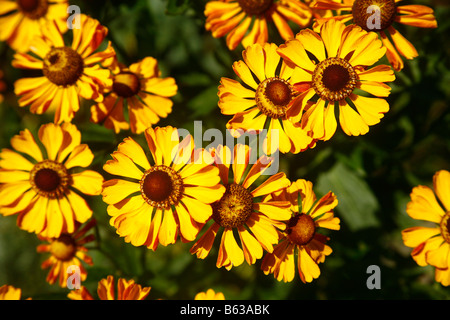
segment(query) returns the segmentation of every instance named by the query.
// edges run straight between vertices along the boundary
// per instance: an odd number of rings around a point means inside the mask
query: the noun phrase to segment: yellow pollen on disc
[[[137,94],[140,90],[140,82],[138,76],[131,72],[121,72],[114,77],[113,84],[113,91],[123,98],[128,98]]]
[[[38,194],[44,197],[53,199],[60,198],[65,194],[68,189],[71,182],[71,177],[68,172],[66,168],[61,164],[57,162],[50,160],[44,160],[34,166],[30,173],[30,183],[34,191]]]
[[[444,239],[447,243],[450,243],[450,211],[443,216],[443,217],[440,223],[441,234]]]
[[[141,195],[148,204],[154,207],[168,209],[173,205],[177,205],[183,193],[183,182],[181,176],[173,169],[164,165],[157,165],[146,171],[143,176],[140,182]]]
[[[52,241],[50,246],[50,250],[51,254],[59,260],[64,261],[68,261],[72,259],[74,257],[77,250],[75,241],[74,240],[70,235],[64,234],[59,237],[59,238]]]
[[[344,99],[350,95],[356,87],[359,79],[357,73],[347,60],[335,57],[331,57],[324,60],[317,65],[313,73],[312,82],[312,86],[316,92],[322,99],[330,101],[339,101]]]
[[[309,243],[313,238],[315,234],[316,228],[314,221],[309,215],[303,214],[297,214],[289,220],[288,225],[287,232],[289,240],[293,243],[300,245],[305,245]]]
[[[257,106],[263,114],[274,119],[282,118],[285,117],[287,109],[294,96],[294,90],[290,83],[285,80],[278,77],[273,77],[263,80],[258,86],[256,92],[255,98]]]
[[[244,224],[253,212],[253,197],[249,191],[241,185],[232,183],[226,186],[226,191],[220,200],[213,205],[213,218],[216,223],[225,228],[235,228]]]
[[[83,73],[84,67],[84,63],[82,57],[74,50],[69,47],[55,47],[57,48],[52,48],[43,61],[43,73],[50,81],[59,86],[67,86],[74,85]]]

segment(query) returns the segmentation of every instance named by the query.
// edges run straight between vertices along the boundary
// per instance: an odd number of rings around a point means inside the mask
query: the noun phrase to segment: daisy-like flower
[[[251,153],[250,147],[238,143],[232,152],[227,146],[219,146],[211,152],[214,157],[215,163],[219,169],[222,182],[226,186],[226,191],[220,200],[213,204],[212,222],[210,226],[190,250],[191,254],[196,254],[197,258],[203,259],[208,256],[213,246],[216,236],[221,238],[216,264],[217,268],[225,267],[228,271],[234,266],[239,266],[245,261],[250,265],[255,263],[257,259],[261,258],[264,250],[272,252],[273,246],[278,240],[278,236],[276,226],[284,226],[281,221],[290,219],[290,203],[286,201],[267,201],[262,198],[266,195],[281,190],[290,184],[283,171],[264,179],[262,176],[274,160],[263,155],[250,167]],[[258,186],[254,185],[258,177],[265,180]],[[234,237],[239,235],[239,241]]]
[[[234,50],[241,42],[245,49],[249,45],[256,43],[263,44],[268,41],[269,35],[269,23],[273,23],[278,31],[281,37],[285,40],[293,38],[294,34],[288,21],[292,22],[300,27],[304,27],[310,24],[312,16],[311,9],[305,4],[298,0],[222,0],[218,1],[209,1],[206,5],[204,13],[206,17],[205,29],[212,32],[213,37],[218,38],[226,36],[226,42],[229,49]]]
[[[67,22],[68,15],[67,11],[68,5],[68,0],[0,0],[0,41],[6,41],[10,47],[16,51],[23,52],[27,52],[32,42],[33,37],[43,35],[41,27],[50,21],[55,21],[64,34],[67,30]]]
[[[100,280],[98,284],[97,291],[98,298],[101,300],[145,300],[149,293],[150,293],[151,287],[143,287],[140,285],[135,283],[134,279],[128,280],[123,278],[119,278],[117,282],[117,297],[114,281],[114,277],[110,275],[105,279]],[[68,298],[72,300],[94,300],[94,298],[88,290],[83,286],[81,286],[80,289],[73,290],[68,294]]]
[[[387,65],[378,65],[371,68],[385,53],[386,49],[378,38],[376,33],[366,31],[355,25],[345,26],[341,21],[329,20],[321,25],[320,34],[309,29],[305,29],[298,33],[295,39],[288,41],[278,49],[278,53],[296,66],[296,72],[297,86],[303,88],[303,92],[299,98],[302,102],[296,104],[288,112],[288,116],[299,119],[302,127],[310,133],[313,139],[328,140],[333,136],[337,128],[335,109],[339,108],[339,120],[341,128],[346,134],[355,136],[365,134],[369,131],[369,127],[379,123],[381,119],[389,109],[389,103],[382,97],[387,97],[390,93],[391,88],[383,82],[393,81],[395,77],[392,68]],[[365,92],[354,91],[359,89]]]
[[[410,193],[411,200],[407,205],[406,211],[409,216],[414,219],[437,224],[433,226],[417,226],[408,228],[402,231],[403,242],[408,247],[414,248],[410,254],[419,266],[424,266],[431,265],[435,267],[435,280],[445,286],[450,286],[450,172],[446,170],[441,170],[436,172],[433,178],[433,189],[427,186],[421,185],[413,188],[411,195]]]
[[[54,113],[54,123],[70,122],[80,107],[80,97],[89,100],[102,101],[103,97],[101,93],[104,86],[111,85],[110,70],[101,67],[99,63],[103,62],[116,54],[109,41],[105,51],[97,51],[107,35],[108,30],[96,20],[82,14],[80,14],[80,29],[73,28],[73,40],[71,45],[65,45],[62,33],[57,24],[53,21],[42,27],[43,33],[41,37],[35,37],[28,53],[15,53],[12,65],[17,68],[32,70],[40,70],[43,75],[39,77],[23,78],[16,81],[14,85],[16,95],[20,97],[18,101],[20,107],[29,106],[32,113],[41,114],[47,111]]]
[[[278,46],[267,43],[263,45],[257,44],[249,46],[242,54],[243,60],[236,61],[233,65],[233,70],[243,83],[229,78],[222,78],[219,88],[219,106],[223,114],[234,116],[228,121],[227,127],[232,132],[239,132],[239,128],[246,132],[258,133],[268,127],[264,145],[269,156],[278,148],[283,153],[291,152],[297,153],[313,146],[315,143],[306,131],[289,119],[288,113],[291,108],[296,108],[295,104],[302,102],[296,98],[300,95],[295,86],[298,81],[295,70],[285,63],[277,53]]]
[[[116,228],[118,234],[134,246],[144,245],[153,250],[157,249],[159,243],[165,246],[175,243],[179,235],[182,241],[186,242],[194,240],[203,224],[209,219],[212,214],[211,203],[217,201],[225,193],[225,188],[220,184],[219,171],[212,163],[212,158],[202,149],[195,149],[192,136],[188,135],[180,142],[178,128],[164,127],[149,128],[144,132],[149,149],[152,156],[152,162],[146,155],[142,147],[132,138],[126,138],[112,155],[113,160],[108,160],[104,166],[104,170],[113,175],[120,176],[104,183],[103,199],[108,205],[108,213],[111,217],[110,224]]]
[[[216,293],[213,289],[209,289],[205,292],[201,292],[197,293],[194,299],[195,300],[225,300],[224,294],[222,292],[218,292]]]
[[[14,286],[8,285],[4,285],[0,287],[0,300],[21,300],[21,298],[22,292],[20,288],[15,288]]]
[[[91,120],[96,123],[102,123],[108,128],[112,128],[117,133],[122,129],[126,130],[131,126],[131,132],[139,134],[152,125],[156,124],[162,118],[167,117],[172,110],[173,101],[169,99],[177,93],[177,86],[174,78],[168,77],[162,79],[157,60],[151,57],[147,57],[142,60],[127,67],[119,63],[114,63],[112,68],[113,78],[113,82],[111,86],[107,87],[103,93],[104,97],[103,101],[91,107]],[[125,118],[125,114],[128,114],[130,125]]]
[[[57,238],[49,238],[38,235],[38,238],[42,241],[48,242],[45,244],[40,244],[37,248],[37,252],[42,253],[51,253],[50,257],[43,262],[41,266],[44,269],[51,267],[46,279],[49,284],[53,284],[58,281],[59,286],[66,287],[69,274],[68,271],[70,266],[77,266],[80,271],[80,280],[83,281],[87,278],[87,272],[82,263],[80,262],[82,261],[88,265],[93,265],[92,258],[85,253],[88,251],[84,244],[94,241],[95,237],[93,234],[86,235],[96,224],[96,219],[92,219],[84,225],[77,223],[76,230],[72,233],[63,233]]]
[[[329,10],[337,10],[337,16],[317,19],[319,25],[324,21],[331,19],[335,19],[344,22],[350,22],[361,27],[365,30],[379,34],[383,43],[387,50],[386,55],[393,68],[397,71],[403,70],[404,64],[401,56],[407,59],[413,59],[419,55],[415,47],[393,26],[397,23],[423,28],[437,28],[437,22],[435,18],[433,9],[423,5],[399,5],[400,0],[347,0],[340,3],[330,0],[318,0],[315,4],[313,8]],[[377,13],[379,10],[379,22],[375,20]]]
[[[87,195],[99,195],[102,189],[103,177],[97,172],[90,170],[79,170],[89,166],[94,158],[93,154],[86,144],[81,144],[81,134],[75,125],[67,123],[60,125],[50,123],[41,126],[38,132],[39,144],[27,128],[11,139],[11,144],[14,150],[3,148],[0,153],[0,214],[5,216],[17,214],[17,224],[21,229],[51,238],[58,238],[63,232],[68,233],[75,232],[75,222],[84,223],[92,216],[92,211],[87,202],[79,193]]]
[[[313,190],[313,183],[300,179],[293,183],[286,189],[268,196],[274,200],[287,200],[292,204],[291,208],[293,215],[287,223],[285,229],[281,234],[280,241],[271,253],[266,254],[262,261],[262,269],[266,275],[272,273],[278,281],[291,282],[295,276],[295,260],[297,260],[297,267],[300,278],[303,283],[308,283],[319,277],[320,273],[319,263],[325,262],[325,257],[331,254],[333,250],[326,243],[330,238],[319,233],[317,228],[322,228],[336,230],[340,230],[340,219],[334,216],[333,210],[337,205],[338,201],[335,195],[331,191],[318,200]]]

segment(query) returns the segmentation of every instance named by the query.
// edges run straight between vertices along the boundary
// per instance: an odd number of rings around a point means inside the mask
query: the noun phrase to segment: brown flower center
[[[248,219],[253,211],[253,197],[249,191],[241,185],[232,183],[226,186],[226,191],[220,200],[213,205],[213,218],[216,223],[225,228],[235,228],[244,224]]]
[[[113,86],[113,91],[123,98],[128,98],[137,94],[140,90],[140,84],[139,79],[134,73],[130,72],[121,72],[114,77]]]
[[[317,65],[314,71],[312,79],[312,85],[318,95],[325,100],[332,101],[339,101],[344,99],[350,95],[356,87],[358,79],[358,76],[354,69],[347,60],[335,57],[331,57],[324,60]]]
[[[51,49],[44,60],[43,73],[50,81],[57,85],[64,86],[69,86],[75,84],[82,74],[84,69],[84,63],[82,57],[74,50],[68,47],[57,47]]]
[[[48,1],[46,0],[17,0],[17,4],[19,8],[20,11],[26,16],[31,19],[35,20],[40,18],[46,15],[48,10]]]
[[[300,213],[291,218],[288,223],[287,233],[290,241],[298,245],[305,245],[309,243],[313,238],[315,234],[316,228],[314,221],[309,215]]]
[[[273,2],[273,0],[238,0],[240,6],[244,12],[251,16],[258,15],[260,15],[266,12],[271,6]]]
[[[256,92],[255,100],[258,107],[262,113],[269,117],[276,119],[284,117],[286,115],[286,111],[293,97],[293,88],[290,83],[285,80],[278,77],[275,77],[266,79],[258,85]]]
[[[183,183],[182,179],[176,171],[171,168],[164,165],[157,165],[146,171],[140,182],[141,193],[145,201],[152,206],[155,207],[167,209],[172,205],[177,205],[181,197],[183,189]]]
[[[59,260],[63,261],[67,261],[72,259],[74,257],[77,250],[75,241],[70,235],[66,234],[62,234],[58,239],[53,240],[50,246],[50,250],[51,254]]]
[[[356,0],[353,4],[352,10],[353,18],[354,23],[358,25],[362,28],[367,31],[381,31],[387,28],[394,22],[396,15],[396,11],[395,0]]]
[[[450,243],[450,211],[445,214],[440,223],[440,225],[441,233],[444,239],[447,243]]]
[[[60,198],[65,194],[70,184],[70,176],[68,173],[66,168],[61,164],[54,161],[49,160],[45,160],[37,164],[33,168],[30,173],[30,183],[33,189],[40,195],[51,199]]]

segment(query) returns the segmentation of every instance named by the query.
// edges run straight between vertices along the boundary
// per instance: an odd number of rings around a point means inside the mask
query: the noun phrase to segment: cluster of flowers
[[[332,191],[317,200],[311,182],[301,179],[290,181],[282,171],[271,176],[263,175],[273,162],[272,154],[278,150],[283,153],[299,153],[332,138],[338,126],[334,110],[338,107],[340,127],[348,135],[366,134],[371,126],[377,124],[389,109],[386,99],[391,89],[385,82],[395,81],[394,70],[401,70],[403,64],[398,53],[410,59],[418,55],[413,46],[391,26],[395,22],[424,27],[437,27],[432,10],[422,6],[399,6],[392,0],[380,0],[382,29],[368,31],[360,15],[374,1],[358,0],[343,3],[327,1],[309,3],[293,0],[228,0],[207,2],[205,27],[216,37],[226,36],[227,46],[233,51],[242,41],[244,61],[236,61],[232,67],[240,81],[223,77],[218,88],[219,106],[223,114],[233,116],[226,128],[238,136],[242,130],[256,132],[269,127],[265,152],[255,163],[249,163],[254,151],[248,145],[222,146],[207,150],[194,145],[194,139],[190,135],[181,139],[177,127],[151,127],[172,112],[172,98],[178,89],[174,78],[162,78],[156,58],[148,57],[127,67],[118,60],[114,48],[107,38],[108,29],[95,19],[81,13],[79,29],[71,29],[71,43],[65,43],[68,0],[48,1],[0,0],[0,40],[6,41],[15,52],[12,64],[15,68],[40,71],[43,76],[19,79],[14,84],[19,106],[30,107],[31,113],[53,112],[54,123],[42,124],[36,138],[27,128],[11,139],[12,149],[2,149],[0,155],[0,213],[5,216],[16,215],[18,228],[37,234],[46,243],[38,247],[38,251],[52,254],[42,265],[51,268],[46,281],[66,287],[68,265],[80,266],[82,281],[88,274],[81,261],[93,265],[84,245],[96,239],[89,232],[96,223],[86,197],[100,195],[106,204],[111,225],[125,242],[154,250],[178,242],[193,242],[190,252],[202,260],[212,253],[215,237],[220,238],[216,266],[229,270],[246,262],[251,265],[260,259],[263,272],[274,276],[279,281],[293,281],[297,270],[302,282],[310,282],[320,276],[319,266],[332,251],[326,243],[330,238],[318,232],[320,228],[340,230],[340,221],[333,212],[338,202]],[[405,233],[407,245],[421,246],[413,252],[419,263],[436,265],[441,283],[449,285],[450,272],[448,259],[441,258],[449,246],[450,178],[444,173],[436,179],[446,210],[437,212],[429,191],[417,192],[421,200],[419,212],[413,204],[409,212],[415,219],[434,209],[432,220],[440,223],[440,229],[431,231],[411,230]],[[102,168],[114,178],[105,181],[101,173],[88,169],[95,157],[87,144],[81,144],[81,133],[72,122],[82,100],[91,101],[91,121],[115,131],[128,130],[145,138],[145,147],[130,137],[124,139]],[[134,287],[134,283],[119,278],[119,296],[125,292],[134,298],[146,298],[149,288]],[[114,298],[112,276],[99,282],[99,298]],[[272,20],[286,42],[278,46],[268,41],[268,24]],[[69,294],[70,299],[88,299],[93,297],[84,289]],[[302,29],[295,37],[287,21],[292,21],[302,28],[313,22],[313,29]],[[375,65],[385,55],[392,65]],[[388,31],[394,42],[396,50],[384,32]],[[271,132],[277,132],[278,140],[274,144]],[[425,234],[434,240],[429,244],[423,239]],[[441,243],[435,239],[436,232],[442,235]]]

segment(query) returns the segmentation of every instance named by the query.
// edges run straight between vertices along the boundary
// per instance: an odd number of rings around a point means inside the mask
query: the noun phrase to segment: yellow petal
[[[256,260],[261,258],[263,254],[263,250],[261,244],[242,226],[237,227],[239,231],[239,235],[243,249],[244,257],[248,264],[253,264],[257,261]]]
[[[92,152],[86,144],[82,144],[75,147],[74,149],[64,164],[67,169],[69,169],[75,167],[85,167],[89,166],[92,162],[94,156]]]
[[[76,126],[70,123],[63,123],[61,126],[63,133],[63,139],[62,144],[60,150],[58,154],[57,161],[61,164],[69,154],[73,151],[75,147],[81,143],[81,133]]]
[[[445,170],[440,170],[435,174],[433,178],[434,188],[436,194],[443,205],[448,212],[450,211],[450,172]]]
[[[85,222],[92,217],[93,212],[89,206],[86,200],[76,193],[71,191],[67,191],[66,195],[74,211],[75,220],[81,223]]]
[[[212,203],[216,201],[221,200],[220,199],[225,191],[225,187],[221,184],[217,184],[217,185],[210,187],[196,186],[190,187],[188,186],[184,187],[184,194],[185,194],[193,198],[200,200],[204,203]]]
[[[289,61],[299,67],[311,72],[315,70],[316,65],[312,62],[307,53],[304,46],[303,47],[302,42],[297,39],[293,39],[292,40],[288,40],[285,44],[281,44],[277,51],[283,59]]]
[[[44,197],[36,197],[34,202],[31,203],[24,211],[20,212],[17,221],[17,225],[22,229],[26,230],[30,232],[40,233],[44,230],[46,222],[46,216],[45,211],[47,207],[49,199]]]
[[[211,217],[212,213],[212,209],[210,205],[204,203],[200,200],[188,197],[189,196],[183,196],[181,200],[181,201],[185,206],[191,217],[196,221],[200,223],[206,223],[207,220]]]
[[[220,227],[217,223],[213,222],[213,223],[200,238],[193,246],[190,250],[191,255],[192,254],[196,254],[197,258],[201,259],[205,259],[208,255],[213,245],[215,238]]]
[[[117,179],[113,179],[105,182],[103,187],[104,187],[102,194],[103,196],[103,200],[108,204],[114,204],[119,202],[127,197],[133,193],[140,192],[140,188],[139,183],[131,182],[124,180]]]
[[[239,61],[234,62],[233,67],[232,65],[234,71],[239,78],[246,84],[250,86],[252,88],[256,90],[258,86],[258,85],[255,81],[251,72],[249,68],[243,61],[239,60]]]
[[[260,212],[265,215],[269,218],[276,221],[282,221],[289,220],[292,216],[290,209],[291,205],[289,201],[268,201],[270,202],[253,203],[253,210]]]
[[[103,169],[109,173],[112,174],[130,178],[138,180],[141,180],[143,176],[143,172],[136,166],[131,158],[124,154],[118,151],[114,151],[112,155],[113,160],[109,160],[104,164]]]
[[[249,99],[236,96],[232,93],[225,93],[221,95],[218,105],[221,110],[222,114],[233,115],[237,113],[246,111],[248,109],[256,106],[255,95],[253,91],[253,98]]]
[[[262,215],[256,213],[252,213],[246,223],[252,233],[262,246],[267,252],[273,252],[273,244],[277,243],[278,239],[278,235],[276,230],[273,225],[272,221]]]
[[[369,130],[368,125],[364,122],[362,117],[354,109],[349,106],[345,100],[339,102],[339,116],[340,124],[342,129],[347,135],[354,136],[362,135],[366,134]]]
[[[276,12],[277,11],[273,11],[271,15],[271,17],[280,35],[283,39],[284,40],[288,40],[293,38],[294,34],[291,29],[288,23],[284,17]]]
[[[72,174],[73,187],[85,194],[92,195],[98,195],[102,192],[103,177],[97,172],[90,170],[86,170],[79,173]]]
[[[46,221],[47,223],[45,231],[42,233],[47,237],[56,238],[60,236],[63,229],[64,222],[63,219],[63,215],[61,211],[57,200],[53,199],[49,199],[46,211],[46,217],[47,215]],[[79,210],[79,208],[76,209]]]
[[[408,59],[412,59],[418,56],[418,53],[414,46],[403,36],[394,28],[391,25],[387,30],[391,36],[396,48],[401,55]]]
[[[358,73],[359,80],[364,81],[386,82],[391,82],[395,80],[395,76],[393,70],[390,66],[386,65],[378,65],[374,67]]]
[[[45,147],[47,151],[48,159],[52,160],[56,160],[57,154],[62,144],[63,138],[63,133],[60,126],[53,123],[49,123],[41,126],[38,133],[40,141],[42,142]]]
[[[201,226],[195,222],[191,217],[188,210],[185,207],[182,203],[178,205],[177,205],[175,209],[178,217],[180,232],[182,237],[187,241],[194,241],[197,236],[200,230],[199,226]]]
[[[174,214],[171,209],[164,211],[162,223],[160,229],[158,238],[160,243],[164,246],[175,243],[178,230],[178,225],[176,221],[175,220]]]
[[[339,58],[345,58],[350,52],[351,56],[349,62],[352,66],[356,66],[360,65],[365,66],[369,66],[374,64],[384,56],[386,49],[378,38],[377,32],[366,32],[356,25],[351,25],[346,28],[346,32],[343,38],[341,47],[339,53]]]
[[[232,229],[225,229],[222,236],[224,250],[225,250],[228,257],[233,266],[237,266],[241,265],[244,261],[244,255],[242,250],[238,245],[234,236],[233,233]]]
[[[350,98],[353,102],[358,112],[366,124],[370,126],[374,125],[380,122],[380,119],[384,117],[384,114],[389,111],[389,104],[385,99],[373,98],[366,97],[352,94]]]
[[[31,188],[29,181],[25,180],[23,181],[18,181],[18,182],[2,184],[0,187],[0,205],[3,206],[9,205],[21,197],[27,190]]]
[[[37,144],[33,136],[29,130],[25,129],[25,130],[21,131],[19,135],[15,135],[11,140],[11,144],[14,149],[18,151],[26,154],[30,156],[39,162],[43,161],[43,158],[41,150]]]
[[[315,262],[304,248],[299,248],[298,263],[297,261],[298,267],[298,269],[302,282],[306,283],[307,282],[312,282],[312,280],[318,278],[320,274],[320,270],[316,262]]]
[[[266,180],[259,186],[251,192],[254,198],[261,196],[269,194],[280,190],[287,187],[290,183],[286,176],[284,172],[280,172],[276,174],[271,176]]]
[[[407,205],[406,212],[407,210],[408,215],[414,219],[429,221],[437,223],[440,223],[441,219],[445,212],[439,204],[433,192],[429,187],[425,186],[418,186],[413,188],[411,195],[410,193],[411,201]]]
[[[236,184],[240,184],[244,173],[246,169],[249,162],[250,152],[250,148],[246,145],[241,144],[237,144],[234,149],[233,158],[233,162],[232,167],[233,169],[234,181]]]
[[[427,252],[426,257],[428,263],[433,266],[441,269],[445,269],[449,268],[449,259],[450,245],[442,239],[442,244],[435,250],[434,250]]]
[[[341,44],[341,39],[344,33],[345,25],[341,22],[333,19],[325,22],[322,26],[320,32],[321,37],[325,46],[328,57],[336,57],[338,54],[338,50]]]

